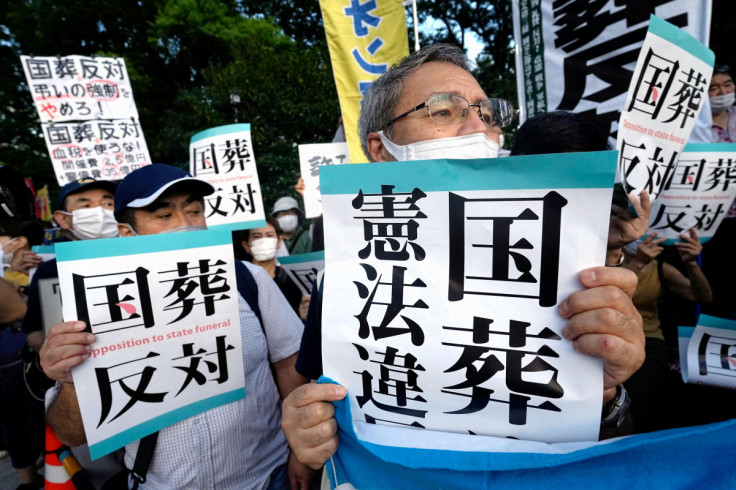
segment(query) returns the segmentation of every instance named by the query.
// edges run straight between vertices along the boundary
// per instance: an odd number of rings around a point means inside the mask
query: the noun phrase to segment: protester
[[[657,259],[664,249],[661,245],[665,238],[659,238],[657,232],[652,233],[638,243],[635,242],[625,248],[624,266],[637,274],[638,284],[632,299],[643,319],[643,327],[646,338],[645,350],[647,355],[644,364],[625,384],[632,397],[632,415],[635,433],[640,433],[667,428],[667,412],[673,411],[673,387],[668,381],[668,371],[665,352],[665,338],[660,327],[659,310],[659,301],[665,287],[686,300],[705,304],[712,300],[711,288],[697,261],[703,248],[694,229],[690,229],[687,233],[683,233],[680,240],[675,246],[686,269],[688,275],[683,274],[671,264]]]
[[[513,117],[513,109],[508,102],[487,97],[469,70],[469,61],[459,48],[438,44],[422,48],[391,68],[372,84],[363,101],[359,125],[362,148],[370,161],[383,161],[436,158],[496,157],[499,148],[498,135],[494,127],[507,125]],[[619,406],[608,402],[617,399],[621,384],[642,364],[644,355],[641,319],[630,299],[636,284],[635,275],[626,269],[598,267],[582,271],[578,277],[586,289],[572,294],[559,305],[558,312],[568,321],[562,332],[564,337],[573,342],[577,351],[601,358],[604,366],[604,416]],[[345,388],[330,384],[310,384],[299,388],[284,400],[282,427],[297,458],[313,468],[320,468],[337,449],[337,426],[331,401],[344,398]],[[321,297],[317,291],[311,305],[297,367],[302,374],[313,379],[322,374],[320,317]]]
[[[61,229],[64,237],[69,240],[83,240],[118,236],[117,223],[113,215],[115,183],[108,181],[82,178],[65,185],[59,193],[54,218]],[[28,334],[28,344],[34,351],[39,351],[43,342],[43,326],[41,300],[38,281],[58,278],[58,273],[56,259],[52,259],[40,265],[30,285],[28,292],[29,309],[22,328]]]
[[[312,252],[312,240],[308,230],[302,225],[305,217],[304,213],[299,207],[296,199],[286,196],[277,200],[271,214],[277,221],[282,232],[283,243],[289,255],[297,255]]]
[[[160,430],[144,487],[151,488],[287,488],[288,483],[306,485],[311,472],[291,456],[283,434],[279,429],[279,395],[285,396],[305,381],[293,368],[303,326],[264,270],[251,264],[241,264],[257,283],[257,300],[263,322],[261,326],[253,310],[242,296],[238,296],[247,395],[244,399],[217,407]],[[119,222],[118,229],[123,237],[206,229],[203,197],[214,192],[213,186],[188,175],[184,170],[155,163],[132,172],[119,185],[115,197],[115,215]],[[86,440],[70,369],[85,361],[95,340],[94,335],[83,332],[84,322],[65,322],[52,326],[41,352],[42,364],[49,377],[61,382],[47,397],[47,418],[62,442],[75,445]],[[129,469],[133,468],[141,440],[125,446],[125,465]],[[274,367],[276,383],[270,371],[269,358]],[[127,482],[133,485],[132,475]]]
[[[34,400],[24,383],[23,366],[21,351],[26,339],[20,328],[20,320],[26,312],[26,303],[13,284],[0,278],[0,346],[0,428],[6,441],[6,448],[10,455],[12,467],[17,471],[21,484],[17,488],[21,490],[30,490],[44,488],[44,478],[37,473],[36,461],[42,453],[44,440],[43,405],[40,401]]]
[[[715,65],[709,88],[709,98],[713,121],[711,130],[714,143],[732,143],[736,142],[736,108],[734,104],[736,97],[735,91],[736,87],[731,76],[729,67],[725,65]]]
[[[243,238],[241,245],[250,256],[253,264],[262,267],[275,282],[294,311],[298,314],[303,297],[302,292],[281,266],[277,265],[276,256],[276,251],[282,243],[281,232],[277,220],[271,216],[266,216],[266,226],[242,232]]]

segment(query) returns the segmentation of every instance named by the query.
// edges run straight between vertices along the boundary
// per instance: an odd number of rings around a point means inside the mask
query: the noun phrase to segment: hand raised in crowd
[[[638,217],[634,217],[629,211],[612,203],[608,241],[608,249],[618,249],[629,243],[639,239],[647,232],[649,225],[649,219],[652,207],[650,198],[646,190],[643,190],[640,196],[640,200],[632,193],[628,195],[629,200],[638,213]]]
[[[86,323],[79,321],[56,323],[50,328],[39,354],[42,368],[49,378],[61,382],[73,383],[71,369],[80,364],[90,356],[95,338],[93,334],[84,331]]]
[[[330,402],[342,399],[346,396],[346,389],[340,385],[309,383],[301,386],[293,390],[284,400],[282,406],[282,428],[293,453],[300,462],[315,470],[321,468],[324,464],[335,452],[338,444],[337,423],[334,417],[334,406]]]
[[[12,260],[11,258],[10,269],[27,275],[31,269],[40,265],[43,260],[41,256],[30,250],[20,249],[15,251]]]
[[[300,176],[297,184],[295,184],[294,188],[302,197],[302,199],[304,195],[305,185],[304,179]]]
[[[702,251],[703,247],[699,240],[697,233],[694,228],[690,228],[687,233],[682,233],[680,236],[682,240],[681,242],[676,242],[674,245],[677,249],[684,264],[685,263],[695,261]]]
[[[311,295],[304,295],[300,303],[298,310],[298,315],[302,321],[306,321],[308,313],[311,297]]]
[[[662,253],[663,249],[661,245],[662,242],[666,241],[666,237],[659,238],[657,232],[653,232],[641,241],[638,245],[636,254],[634,259],[644,265],[654,260]]]
[[[587,289],[572,294],[557,307],[561,316],[568,320],[562,331],[563,337],[573,342],[576,352],[602,358],[604,373],[604,404],[614,398],[617,385],[624,382],[642,366],[645,356],[643,326],[642,318],[630,299],[637,285],[636,275],[628,269],[615,267],[595,267],[581,271],[578,278]]]

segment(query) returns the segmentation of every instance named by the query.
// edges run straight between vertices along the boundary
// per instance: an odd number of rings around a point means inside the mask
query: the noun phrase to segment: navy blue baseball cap
[[[82,191],[98,188],[106,190],[112,194],[116,193],[117,184],[113,182],[104,180],[97,180],[93,178],[81,178],[67,184],[62,188],[57,199],[56,209],[61,210],[65,210],[64,203],[66,198],[69,196]]]
[[[140,168],[130,173],[122,180],[115,193],[114,206],[114,214],[119,220],[119,213],[126,208],[143,208],[151,204],[167,190],[173,186],[181,184],[191,191],[201,196],[206,196],[215,192],[215,188],[207,182],[193,177],[187,172],[179,168],[164,164],[152,164]]]

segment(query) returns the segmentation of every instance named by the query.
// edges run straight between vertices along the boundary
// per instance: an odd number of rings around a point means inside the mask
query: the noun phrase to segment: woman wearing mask
[[[302,293],[298,286],[294,283],[285,270],[276,264],[276,252],[282,241],[281,230],[277,221],[271,216],[266,216],[266,226],[259,228],[244,231],[241,244],[245,250],[251,257],[251,262],[265,269],[274,280],[295,312],[299,315],[299,307],[302,300]]]
[[[712,130],[713,142],[718,143],[732,143],[736,142],[736,107],[734,107],[735,95],[735,86],[732,78],[729,72],[729,67],[724,65],[716,65],[709,88],[709,97],[711,108],[713,121]]]

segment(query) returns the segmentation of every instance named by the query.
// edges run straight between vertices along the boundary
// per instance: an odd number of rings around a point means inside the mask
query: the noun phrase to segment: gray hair
[[[391,127],[386,127],[394,117],[394,112],[404,89],[405,79],[422,65],[429,62],[442,62],[457,66],[472,74],[472,64],[461,48],[453,45],[439,43],[424,47],[404,58],[397,64],[392,66],[374,82],[366,93],[361,104],[361,112],[358,124],[358,129],[362,149],[369,161],[373,161],[367,147],[367,138],[369,133],[385,128],[386,136],[391,137]]]

